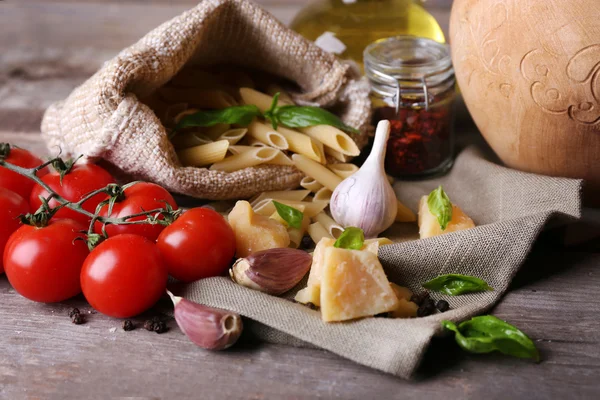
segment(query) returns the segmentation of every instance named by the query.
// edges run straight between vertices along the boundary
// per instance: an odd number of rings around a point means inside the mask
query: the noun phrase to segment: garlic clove
[[[270,294],[277,295],[284,293],[296,286],[309,271],[312,263],[312,258],[310,254],[302,250],[287,248],[275,248],[256,252],[245,258],[238,259],[234,264],[230,270],[230,275],[233,281],[243,286]]]
[[[336,222],[344,227],[354,226],[363,229],[366,238],[374,238],[393,224],[398,211],[398,200],[385,172],[384,162],[387,142],[390,134],[390,124],[388,120],[383,120],[378,123],[372,150],[362,166],[358,171],[340,183],[332,194],[330,206],[331,213]]]
[[[237,341],[241,334],[243,329],[243,324],[240,315],[229,311],[210,307],[198,304],[174,295],[169,291],[167,291],[174,305],[174,313],[175,319],[179,327],[193,343],[205,349],[212,350],[220,350],[225,349],[231,346]]]

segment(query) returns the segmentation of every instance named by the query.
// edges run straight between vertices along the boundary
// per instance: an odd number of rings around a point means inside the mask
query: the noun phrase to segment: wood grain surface
[[[545,233],[514,282],[513,289],[492,312],[518,326],[533,338],[541,351],[544,361],[539,365],[498,355],[470,355],[459,350],[452,338],[435,339],[414,381],[404,381],[360,366],[324,351],[260,343],[246,336],[241,345],[222,353],[205,352],[190,343],[171,320],[169,333],[158,335],[139,328],[131,332],[122,331],[120,321],[94,313],[80,296],[64,304],[46,305],[31,303],[12,291],[4,275],[0,276],[0,398],[13,399],[64,398],[83,399],[125,397],[148,398],[306,399],[314,398],[373,399],[460,399],[554,398],[585,399],[599,398],[600,390],[600,301],[596,293],[600,283],[600,256],[598,242],[564,249],[564,230],[560,229]],[[7,141],[43,154],[47,151],[39,136],[39,126],[44,109],[52,102],[66,97],[72,89],[92,74],[103,62],[162,22],[192,6],[196,0],[61,0],[9,0],[0,2],[0,141]],[[278,18],[288,23],[305,0],[262,0],[263,4]],[[430,1],[430,5],[441,24],[447,29],[449,9],[447,0]],[[74,326],[66,315],[74,305],[86,313],[87,324]],[[467,120],[461,120],[461,131],[473,131]],[[136,319],[138,327],[148,315]]]

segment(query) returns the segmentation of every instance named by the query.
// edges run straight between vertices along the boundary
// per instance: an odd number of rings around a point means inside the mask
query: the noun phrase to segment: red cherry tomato
[[[158,185],[151,183],[141,182],[131,186],[124,190],[124,194],[125,198],[121,201],[115,203],[110,217],[117,218],[139,213],[145,211],[150,211],[154,209],[165,208],[165,202],[169,203],[173,209],[178,209],[174,199],[165,189]],[[155,241],[160,233],[165,227],[159,224],[153,225],[149,224],[131,225],[115,225],[109,224],[105,226],[109,238],[121,234],[133,234],[143,236],[153,241]],[[100,216],[107,216],[108,212],[108,204],[99,211]],[[102,223],[95,223],[95,229],[96,233],[102,233]],[[142,216],[130,219],[130,221],[143,220],[147,217]]]
[[[41,228],[25,225],[19,228],[9,239],[4,254],[4,268],[9,281],[15,290],[23,296],[34,301],[50,303],[63,301],[76,295],[81,292],[79,277],[83,263],[89,253],[87,246],[83,240],[74,240],[85,236],[80,232],[85,230],[85,226],[73,220],[63,219],[50,221],[48,226]]]
[[[60,175],[57,171],[45,175],[42,179],[52,190],[67,200],[73,202],[79,201],[89,193],[102,188],[116,181],[105,169],[93,164],[76,164],[72,168],[63,178],[61,184]],[[67,208],[62,208],[53,217],[57,219],[72,219],[87,225],[91,219],[82,214]],[[32,210],[36,210],[42,205],[39,196],[47,198],[50,194],[42,187],[36,184],[32,191],[29,199],[30,205]],[[100,202],[106,198],[106,194],[99,194],[83,203],[83,208],[89,212],[94,213],[96,208]],[[55,207],[60,204],[53,198],[49,203],[51,207]]]
[[[29,205],[21,196],[5,188],[0,188],[0,273],[4,272],[2,257],[6,245],[11,234],[17,230],[21,225],[19,218],[19,215],[29,213]]]
[[[123,234],[108,239],[96,247],[86,259],[81,272],[81,285],[84,295],[91,306],[100,312],[109,316],[120,318],[128,318],[144,312],[157,302],[165,291],[168,275],[167,270],[158,248],[155,243],[141,236],[129,234]]]
[[[232,229],[224,218],[218,212],[205,208],[195,208],[185,212],[173,223],[164,229],[158,238],[157,243],[168,269],[170,275],[179,280],[189,282],[204,278],[222,275],[230,266],[236,250],[235,237]]]
[[[29,197],[35,182],[3,167],[0,167],[0,186],[8,189],[18,194],[25,199],[29,199]],[[9,155],[5,160],[5,161],[18,166],[26,168],[32,168],[40,165],[44,162],[27,150],[11,147]],[[45,167],[36,174],[41,177],[48,173],[49,169]]]

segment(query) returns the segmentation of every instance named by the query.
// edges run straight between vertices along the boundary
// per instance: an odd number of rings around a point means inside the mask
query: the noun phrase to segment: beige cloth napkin
[[[400,182],[395,185],[399,198],[415,210],[420,197],[441,184],[453,202],[459,205],[477,224],[477,228],[422,240],[410,240],[380,248],[380,258],[390,280],[418,291],[422,290],[420,284],[440,274],[458,273],[476,276],[486,280],[495,290],[491,292],[477,293],[453,297],[435,294],[431,297],[447,299],[451,306],[451,311],[417,319],[368,318],[346,323],[323,323],[318,312],[284,298],[273,297],[238,285],[223,277],[203,280],[186,286],[179,294],[197,302],[234,311],[257,322],[249,326],[264,340],[295,345],[308,344],[322,348],[361,364],[408,379],[417,367],[432,337],[441,333],[440,320],[445,319],[460,321],[484,312],[497,302],[507,289],[514,275],[522,264],[538,235],[551,218],[556,217],[562,222],[573,221],[581,216],[580,195],[582,181],[547,177],[511,170],[486,160],[476,148],[470,147],[460,154],[452,171],[443,178],[417,182]],[[403,239],[413,239],[416,229],[399,229]],[[292,298],[295,290],[286,296]]]

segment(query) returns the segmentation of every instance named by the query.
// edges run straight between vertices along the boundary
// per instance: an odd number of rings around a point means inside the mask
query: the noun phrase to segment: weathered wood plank
[[[246,339],[242,345],[224,353],[210,353],[198,349],[183,336],[172,321],[169,333],[159,335],[140,329],[130,332],[121,331],[120,321],[97,314],[88,314],[88,324],[73,326],[67,316],[70,306],[77,306],[87,312],[89,308],[80,297],[64,304],[46,305],[31,303],[14,293],[4,277],[0,277],[0,376],[0,395],[11,398],[59,395],[71,398],[102,398],[120,396],[150,396],[158,398],[197,397],[201,393],[203,398],[401,398],[414,399],[483,398],[493,399],[516,398],[593,398],[600,389],[599,321],[596,317],[600,309],[596,293],[600,280],[597,269],[600,264],[600,255],[569,253],[551,253],[547,248],[538,250],[517,279],[517,286],[493,312],[523,329],[535,340],[545,360],[539,365],[498,355],[468,355],[459,350],[450,337],[435,341],[414,381],[408,382],[364,368],[323,351],[256,343]],[[536,279],[537,270],[546,270],[546,279]]]

